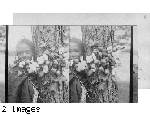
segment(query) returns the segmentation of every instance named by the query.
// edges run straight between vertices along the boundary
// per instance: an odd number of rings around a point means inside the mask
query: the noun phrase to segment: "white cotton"
[[[38,64],[43,64],[44,62],[45,61],[43,56],[39,56],[41,57],[37,57]]]
[[[25,64],[25,62],[23,61],[19,63],[19,67],[23,68],[23,67]]]
[[[83,70],[81,63],[78,63],[78,67],[75,69],[80,72],[81,71]]]
[[[86,64],[87,66],[86,61],[83,60],[80,62],[82,66],[86,66]]]
[[[29,68],[30,68],[28,71],[29,73],[36,72],[37,68],[39,68],[39,64],[38,66],[37,62],[33,62],[32,64],[29,64]]]
[[[43,53],[43,58],[44,60],[48,60],[48,55],[44,54]]]
[[[94,53],[91,54],[93,59],[96,60],[96,57]]]
[[[91,68],[93,69],[97,68],[95,66],[95,64],[91,64]]]
[[[44,65],[43,67],[43,71],[44,73],[48,73],[48,65]]]
[[[86,56],[86,61],[87,63],[91,63],[93,60],[92,56]]]

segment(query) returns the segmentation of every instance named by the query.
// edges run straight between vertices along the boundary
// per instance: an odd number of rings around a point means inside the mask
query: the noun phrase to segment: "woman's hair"
[[[23,43],[29,46],[33,54],[35,49],[35,48],[33,43],[28,39],[24,38],[25,39],[21,39],[17,44],[16,47],[17,49],[19,45]]]
[[[78,45],[81,50],[83,57],[85,54],[85,47],[82,41],[81,40],[74,37],[68,41],[71,43],[75,43],[78,44]]]

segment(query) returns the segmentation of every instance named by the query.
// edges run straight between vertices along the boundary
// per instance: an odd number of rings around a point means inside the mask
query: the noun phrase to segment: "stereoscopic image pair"
[[[138,33],[133,33],[133,31],[137,26],[126,25],[128,26],[116,25],[87,25],[77,26],[55,25],[33,25],[29,26],[0,26],[1,53],[0,66],[1,64],[0,73],[0,96],[1,102],[16,103],[137,103],[138,101],[137,97],[138,93],[138,78],[137,63],[133,63],[134,57],[138,57],[133,52],[133,41],[134,43],[133,35]],[[3,67],[9,68],[7,70]],[[5,74],[6,70],[8,74]]]

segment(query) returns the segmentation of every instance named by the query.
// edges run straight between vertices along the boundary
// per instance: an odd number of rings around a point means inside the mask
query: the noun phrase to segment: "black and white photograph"
[[[5,103],[5,56],[6,42],[6,26],[2,25],[0,25],[0,103]]]
[[[69,103],[69,65],[67,65],[69,60],[69,36],[68,26],[48,26],[9,26],[8,37],[8,61],[9,65],[8,82],[8,102],[11,103]]]
[[[36,25],[32,26],[8,26],[8,71],[8,102],[11,103],[130,103],[130,81],[132,81],[130,75],[131,45],[132,34],[131,36],[131,31],[133,26],[127,25],[128,26],[120,25],[88,25],[76,26],[54,25]],[[137,83],[135,83],[137,89],[138,88]],[[137,104],[137,97],[136,102]]]
[[[70,57],[69,86],[69,102],[72,103],[130,103],[130,64],[131,36],[131,26],[110,26],[105,25],[103,26],[70,26],[70,42],[69,53]],[[137,90],[139,89],[135,82]]]

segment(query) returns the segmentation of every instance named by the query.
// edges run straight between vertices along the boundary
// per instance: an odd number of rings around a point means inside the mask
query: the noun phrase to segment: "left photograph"
[[[5,55],[6,41],[6,26],[0,25],[0,103],[5,103]]]
[[[69,31],[68,26],[8,26],[8,83],[8,103],[69,103]],[[1,87],[1,92],[5,92],[3,83]],[[5,41],[4,37],[1,37],[1,41]],[[1,57],[5,54],[1,51]],[[0,97],[4,97],[3,96],[0,92]],[[4,70],[0,70],[2,74]],[[1,59],[0,61],[4,62],[6,62]],[[4,80],[0,78],[1,81]]]

